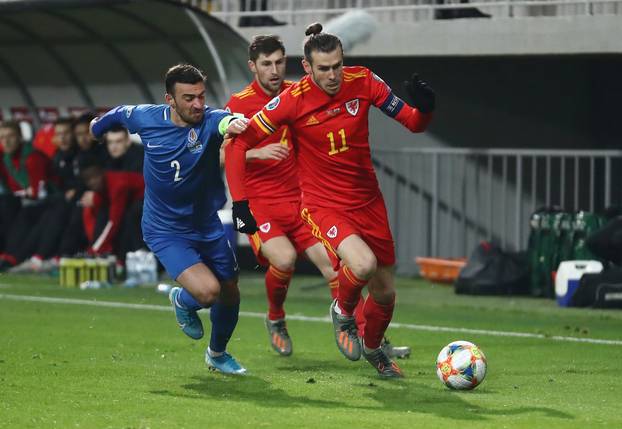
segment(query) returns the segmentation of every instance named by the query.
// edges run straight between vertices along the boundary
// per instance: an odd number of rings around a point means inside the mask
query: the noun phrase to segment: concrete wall
[[[434,20],[414,22],[399,22],[378,24],[376,32],[366,41],[355,46],[348,54],[354,56],[366,56],[370,55],[387,57],[404,56],[451,56],[561,54],[585,54],[622,53],[622,15],[590,16],[474,19]],[[256,34],[279,34],[283,39],[287,49],[291,55],[302,55],[302,49],[305,25],[288,25],[280,27],[267,27],[235,28],[239,33],[249,40]],[[308,24],[315,21],[310,16]]]

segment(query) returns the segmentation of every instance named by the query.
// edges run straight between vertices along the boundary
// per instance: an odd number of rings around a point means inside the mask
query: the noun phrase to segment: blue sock
[[[239,303],[234,305],[229,306],[223,305],[219,300],[211,307],[210,314],[210,318],[212,325],[210,342],[209,346],[211,351],[218,352],[224,352],[231,336],[237,324],[239,311]]]
[[[204,307],[200,305],[190,293],[183,287],[181,291],[177,296],[176,303],[179,307],[189,310],[193,311],[197,311]]]

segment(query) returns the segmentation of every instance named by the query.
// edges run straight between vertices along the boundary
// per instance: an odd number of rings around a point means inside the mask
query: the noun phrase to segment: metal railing
[[[267,0],[267,10],[252,10],[260,5],[262,0],[179,0],[206,11],[235,27],[240,17],[252,17],[269,15],[274,18],[292,25],[305,25],[314,20],[325,21],[353,9],[363,9],[375,16],[378,21],[386,23],[423,21],[451,17],[447,12],[453,11],[457,13],[452,17],[461,17],[460,11],[477,10],[494,18],[510,18],[587,16],[600,15],[622,15],[622,0],[478,0],[474,1],[456,0]],[[470,17],[467,12],[463,17]]]
[[[567,211],[584,210],[597,213],[612,205],[622,205],[622,187],[616,185],[622,182],[622,151],[495,149],[390,149],[374,148],[373,158],[378,178],[385,198],[396,245],[399,273],[414,274],[418,270],[413,260],[415,256],[466,257],[480,240],[492,240],[511,250],[525,249],[527,245],[530,215],[537,209],[544,206],[558,206]]]

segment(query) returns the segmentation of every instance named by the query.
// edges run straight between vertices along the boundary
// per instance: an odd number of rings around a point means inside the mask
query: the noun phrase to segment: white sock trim
[[[340,307],[338,303],[338,301],[336,301],[335,304],[334,309],[337,314],[342,315],[343,315],[342,309]]]
[[[207,352],[210,357],[218,357],[224,355],[225,352],[215,352],[210,349],[208,345]]]

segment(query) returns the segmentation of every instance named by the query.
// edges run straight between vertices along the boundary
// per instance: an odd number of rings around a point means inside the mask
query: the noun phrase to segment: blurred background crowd
[[[144,185],[142,174],[143,148],[131,140],[126,128],[117,128],[106,134],[102,141],[92,140],[89,131],[89,125],[94,116],[91,112],[75,118],[62,117],[36,131],[31,141],[24,138],[23,124],[16,121],[0,121],[0,247],[0,271],[23,272],[42,272],[54,270],[63,256],[115,256],[118,267],[122,267],[125,253],[144,247],[140,226]]]

